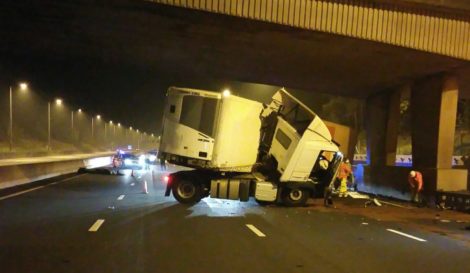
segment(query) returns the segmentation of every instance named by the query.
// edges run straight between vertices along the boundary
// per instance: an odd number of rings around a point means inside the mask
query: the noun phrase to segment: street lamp
[[[222,93],[223,97],[229,97],[231,94],[230,90],[228,89],[224,89]]]
[[[94,118],[92,115],[91,123],[92,131],[91,129],[92,135],[92,139],[94,136]],[[101,118],[101,115],[97,115],[96,118],[98,120],[102,119]]]
[[[80,117],[82,113],[82,109],[80,107],[77,111],[77,139],[79,143],[80,141]],[[72,110],[72,131],[73,133],[74,125],[74,114]]]
[[[51,149],[51,102],[48,102],[48,147],[48,151],[52,150]],[[63,101],[61,101],[63,100],[58,98],[58,99],[55,100],[55,104],[58,106],[61,106]]]
[[[71,114],[71,123],[72,139],[74,136],[74,112],[72,109]],[[80,107],[77,111],[78,114],[81,114],[82,113],[82,109]],[[80,130],[79,125],[78,123],[78,130]]]
[[[10,114],[10,122],[9,127],[10,131],[9,142],[9,150],[12,151],[13,145],[13,98],[12,100],[13,93],[13,89],[11,85],[10,84],[9,92]],[[24,83],[19,83],[20,90],[25,91],[26,91],[28,87],[27,83],[26,83],[22,82]]]

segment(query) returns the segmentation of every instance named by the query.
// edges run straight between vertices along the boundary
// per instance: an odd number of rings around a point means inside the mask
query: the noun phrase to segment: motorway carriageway
[[[58,179],[51,183],[0,195],[0,272],[162,272],[166,273],[201,272],[208,273],[221,272],[258,273],[293,272],[325,273],[346,272],[376,273],[381,272],[470,272],[470,245],[464,241],[411,227],[399,222],[385,221],[345,213],[337,209],[315,209],[315,205],[305,208],[289,208],[273,206],[262,207],[251,201],[246,203],[206,198],[196,205],[191,207],[179,204],[171,197],[164,197],[163,173],[157,168],[131,175],[115,175],[81,174]],[[148,194],[143,193],[143,182],[147,180]]]

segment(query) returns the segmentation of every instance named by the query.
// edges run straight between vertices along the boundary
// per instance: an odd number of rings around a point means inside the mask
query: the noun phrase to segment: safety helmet
[[[416,176],[416,172],[412,170],[411,172],[410,170],[410,175],[411,177],[415,177]]]

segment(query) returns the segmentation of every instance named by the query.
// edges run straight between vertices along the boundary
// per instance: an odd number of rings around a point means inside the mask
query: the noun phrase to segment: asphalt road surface
[[[304,208],[260,207],[253,201],[245,203],[207,198],[191,208],[178,203],[171,197],[164,197],[164,186],[161,172],[155,171],[153,176],[150,172],[128,176],[85,174],[69,177],[35,190],[0,196],[0,272],[163,272],[167,273],[202,272],[206,273],[223,272],[273,272],[346,273],[409,272],[470,272],[470,247],[457,240],[432,233],[410,228],[397,223],[380,221],[347,214],[337,210],[319,211]],[[148,194],[143,193],[143,181],[147,181]]]

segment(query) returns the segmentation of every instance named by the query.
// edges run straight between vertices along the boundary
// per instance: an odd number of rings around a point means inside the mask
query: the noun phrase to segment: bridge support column
[[[407,174],[410,168],[396,167],[395,165],[397,140],[400,117],[400,103],[403,93],[410,88],[407,86],[393,90],[381,92],[367,98],[366,103],[365,122],[367,137],[367,149],[368,165],[364,169],[364,184],[358,189],[368,192],[404,199],[408,198],[406,192],[408,188],[407,183]]]
[[[467,171],[458,169],[452,169],[452,158],[454,150],[454,137],[456,121],[458,94],[458,82],[456,77],[447,75],[437,75],[417,81],[412,87],[411,98],[412,142],[413,168],[423,172],[425,183],[425,189],[429,194],[438,190],[453,191],[466,189]]]
[[[388,166],[395,166],[396,160],[398,137],[400,121],[400,105],[402,97],[410,92],[410,85],[405,85],[391,92],[389,99],[388,112],[387,126],[386,131],[386,144],[385,142],[386,164]]]
[[[389,107],[389,93],[378,93],[367,98],[365,110],[365,125],[367,137],[367,157],[368,165],[373,166],[385,166],[386,158],[385,150],[386,138],[386,133],[388,114],[387,112]]]
[[[398,132],[400,120],[400,103],[402,95],[410,87],[406,86],[398,89],[380,93],[372,96],[367,99],[366,106],[366,121],[365,121],[367,133],[368,149],[368,162],[370,166],[394,166],[396,159],[396,153]]]

